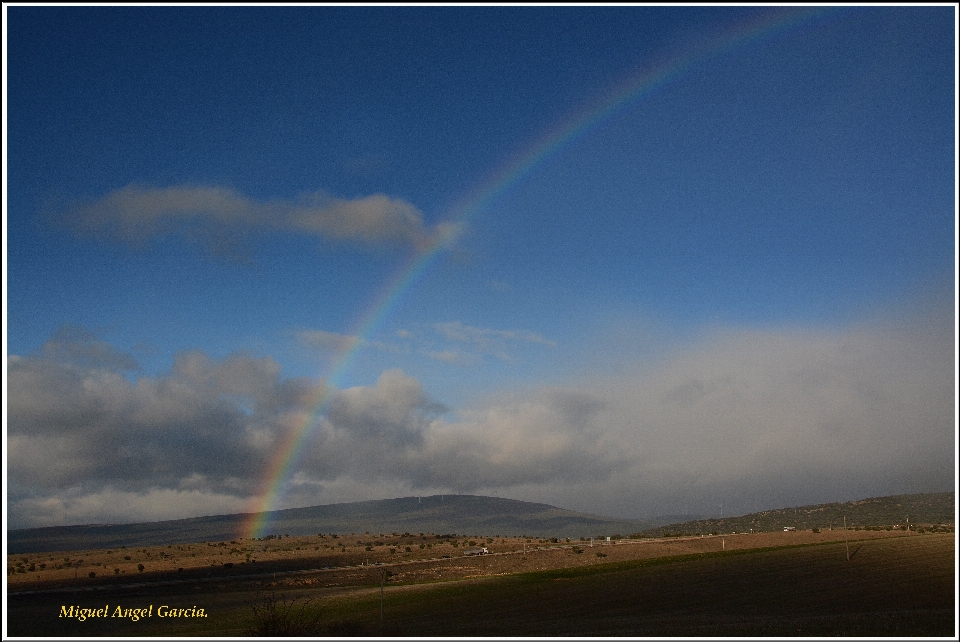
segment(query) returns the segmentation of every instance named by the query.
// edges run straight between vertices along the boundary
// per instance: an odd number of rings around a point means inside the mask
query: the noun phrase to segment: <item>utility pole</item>
[[[386,569],[381,567],[380,572],[381,576],[380,591],[380,631],[382,634],[383,626],[383,598],[384,582],[386,574]]]
[[[849,545],[846,526],[846,520],[844,515],[844,529],[846,549],[846,558],[848,562],[850,560]]]

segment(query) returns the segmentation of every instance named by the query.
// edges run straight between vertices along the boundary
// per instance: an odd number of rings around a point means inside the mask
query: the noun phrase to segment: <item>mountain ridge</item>
[[[738,516],[722,518],[705,518],[661,525],[638,534],[655,537],[670,534],[684,533],[691,534],[718,532],[736,532],[780,530],[785,527],[795,527],[802,530],[814,528],[830,529],[841,528],[845,519],[847,527],[856,529],[895,526],[906,527],[907,523],[918,525],[955,525],[956,511],[954,491],[947,492],[894,495],[867,498],[845,502],[835,502],[765,510]]]
[[[656,518],[645,520],[619,519],[572,511],[547,504],[476,495],[439,495],[349,502],[270,511],[264,535],[310,535],[320,533],[422,533],[488,536],[568,537],[572,538],[630,534],[648,536],[719,531],[778,530],[788,525],[803,528],[839,526],[841,518],[847,517],[848,527],[896,525],[912,514],[911,523],[955,523],[955,497],[951,492],[901,495],[769,510],[736,517],[692,520],[680,523]],[[239,538],[254,513],[238,513],[149,522],[44,527],[7,530],[8,554],[15,554],[233,540]]]
[[[485,534],[579,537],[608,533],[626,533],[655,526],[657,522],[637,520],[623,520],[567,510],[546,504],[474,495],[433,495],[321,505],[270,511],[263,535],[307,535],[320,533],[406,532],[480,535]],[[126,546],[141,546],[208,541],[225,541],[239,538],[254,513],[236,513],[151,522],[44,527],[7,530],[8,553],[47,552],[58,550],[77,550]]]

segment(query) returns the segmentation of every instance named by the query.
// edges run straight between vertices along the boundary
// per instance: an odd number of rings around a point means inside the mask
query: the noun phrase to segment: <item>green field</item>
[[[502,636],[955,636],[955,537],[951,534],[926,534],[851,542],[848,562],[843,542],[681,556],[432,584],[386,586],[382,629],[380,622],[379,587],[288,591],[284,597],[312,598],[318,622],[301,635]],[[70,594],[11,597],[8,606],[9,636],[243,635],[254,626],[252,604],[259,594],[256,586],[241,586],[157,588],[79,599],[80,606],[120,602],[132,606],[144,603],[205,607],[207,619],[161,620],[155,617],[134,622],[108,619],[80,621],[57,617],[61,604],[72,604]]]

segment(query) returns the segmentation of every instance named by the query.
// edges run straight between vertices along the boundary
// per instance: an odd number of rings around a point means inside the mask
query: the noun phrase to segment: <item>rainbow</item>
[[[422,276],[442,252],[453,245],[468,222],[499,196],[529,175],[546,160],[624,108],[697,63],[734,48],[806,22],[831,10],[819,8],[773,12],[741,25],[684,54],[662,62],[651,69],[633,75],[583,108],[562,119],[527,147],[511,158],[453,207],[448,218],[453,223],[442,227],[430,243],[421,248],[384,285],[356,323],[351,334],[354,339],[333,362],[324,386],[318,386],[316,397],[311,399],[303,422],[289,430],[275,449],[264,476],[260,492],[253,501],[240,533],[243,538],[262,537],[268,526],[270,515],[285,493],[303,453],[327,407],[331,394],[363,348],[366,338],[374,335],[401,298]]]

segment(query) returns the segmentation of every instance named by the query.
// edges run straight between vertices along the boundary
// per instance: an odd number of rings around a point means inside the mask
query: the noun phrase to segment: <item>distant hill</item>
[[[849,502],[824,504],[768,510],[736,517],[694,520],[657,526],[639,533],[645,536],[657,536],[680,533],[740,532],[781,530],[788,526],[804,529],[821,528],[842,528],[845,519],[848,528],[905,525],[907,518],[912,525],[955,524],[955,494],[950,492],[878,497]]]
[[[544,504],[490,497],[467,495],[436,495],[327,505],[271,511],[266,534],[287,535],[307,535],[321,533],[418,533],[547,537],[588,537],[636,532],[663,522],[619,520],[571,511]],[[107,548],[123,546],[145,546],[207,541],[225,541],[237,538],[251,514],[233,514],[156,522],[114,525],[89,525],[8,530],[8,550],[9,554]]]
[[[785,526],[795,526],[799,529],[841,527],[846,516],[848,528],[903,524],[908,515],[911,524],[955,524],[955,501],[953,492],[872,498],[849,502],[769,510],[738,517],[697,520],[665,524],[671,519],[621,520],[566,510],[550,505],[499,498],[468,495],[440,495],[324,505],[271,511],[266,534],[291,535],[366,533],[424,533],[491,536],[569,537],[573,538],[636,534],[651,536],[680,533],[739,532],[780,530]],[[123,546],[148,546],[207,541],[225,541],[238,538],[251,514],[233,514],[154,522],[113,525],[86,525],[9,530],[8,535],[8,554],[109,548]]]

